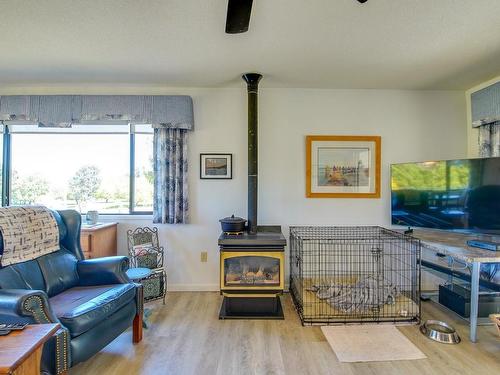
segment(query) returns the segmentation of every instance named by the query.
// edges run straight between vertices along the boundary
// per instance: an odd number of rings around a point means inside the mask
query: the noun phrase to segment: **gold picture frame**
[[[341,136],[307,135],[306,140],[306,197],[311,198],[380,198],[381,192],[380,188],[381,160],[381,136]]]

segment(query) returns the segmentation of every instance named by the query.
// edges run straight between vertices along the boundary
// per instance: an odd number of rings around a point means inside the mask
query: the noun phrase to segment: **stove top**
[[[257,234],[250,234],[246,231],[239,235],[234,235],[222,233],[218,240],[218,244],[222,247],[229,247],[233,246],[242,247],[282,247],[286,246],[286,240],[281,231],[281,226],[258,226]]]

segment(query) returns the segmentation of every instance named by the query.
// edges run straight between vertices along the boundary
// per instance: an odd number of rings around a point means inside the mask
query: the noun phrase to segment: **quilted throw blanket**
[[[316,293],[318,298],[327,301],[331,306],[344,312],[353,313],[360,313],[371,309],[378,308],[385,304],[394,304],[399,294],[399,289],[394,285],[386,283],[381,277],[375,277],[370,275],[360,279],[359,281],[353,284],[333,283],[325,286],[313,285],[310,290]]]
[[[58,250],[59,248],[59,231],[57,223],[51,211],[42,206],[17,206],[15,207],[6,207],[0,208],[0,231],[3,237],[3,254],[0,253],[0,265],[4,267],[9,265],[27,261]]]

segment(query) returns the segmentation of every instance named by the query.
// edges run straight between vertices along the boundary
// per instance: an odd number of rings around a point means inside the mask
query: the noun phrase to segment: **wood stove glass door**
[[[273,257],[274,256],[253,255],[233,255],[228,257],[224,257],[223,262],[223,283],[222,287],[228,288],[235,287],[243,288],[260,287],[270,287],[281,288],[282,268],[281,256]]]

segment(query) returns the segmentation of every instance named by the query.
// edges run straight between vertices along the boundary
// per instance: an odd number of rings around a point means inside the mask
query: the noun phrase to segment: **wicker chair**
[[[127,230],[128,247],[131,267],[136,268],[147,268],[151,270],[151,275],[145,278],[138,280],[144,287],[144,300],[146,302],[158,299],[163,299],[163,304],[165,304],[165,299],[167,287],[167,275],[164,266],[164,248],[159,245],[158,232],[158,228],[140,227],[133,230]]]

